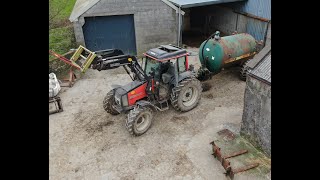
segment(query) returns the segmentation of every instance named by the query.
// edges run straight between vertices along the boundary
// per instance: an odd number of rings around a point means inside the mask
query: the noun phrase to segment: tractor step
[[[164,111],[169,109],[169,107],[168,100],[161,100],[163,101],[158,101],[157,106],[159,109],[157,110],[161,111]]]

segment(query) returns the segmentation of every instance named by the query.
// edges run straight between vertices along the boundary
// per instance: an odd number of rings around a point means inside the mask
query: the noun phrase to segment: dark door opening
[[[268,26],[268,22],[266,22],[246,16],[242,14],[236,12],[233,7],[237,7],[235,3],[223,3],[225,4],[220,4],[187,8],[182,10],[186,12],[183,18],[182,35],[182,43],[187,46],[194,47],[199,47],[203,41],[205,41],[209,36],[217,31],[220,31],[220,37],[231,35],[236,32],[239,33],[247,33],[251,35],[258,41],[264,40],[265,38]]]
[[[87,48],[94,51],[106,49],[115,49],[113,48],[121,49],[124,53],[136,55],[136,42],[135,35],[134,20],[133,15],[119,15],[115,16],[103,16],[89,17],[85,17],[85,23],[83,27],[83,30],[85,42]]]
[[[185,45],[193,47],[199,47],[203,41],[207,39],[210,35],[216,31],[220,31],[220,35],[223,36],[227,35],[227,33],[220,29],[218,25],[216,24],[220,22],[221,16],[214,11],[217,7],[217,5],[208,5],[210,6],[205,6],[195,7],[184,9],[185,13],[183,21],[182,36],[182,41]]]

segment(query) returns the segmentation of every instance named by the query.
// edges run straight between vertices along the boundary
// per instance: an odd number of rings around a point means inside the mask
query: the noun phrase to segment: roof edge
[[[101,0],[92,0],[93,2],[88,4],[87,6],[81,7],[79,7],[76,11],[75,8],[77,6],[81,6],[76,3],[80,1],[78,0],[77,1],[74,6],[71,14],[69,17],[69,21],[72,22],[78,21],[78,18],[92,7],[100,1]],[[170,7],[176,11],[176,13],[179,13],[179,8],[172,3],[167,0],[161,0],[162,2],[166,4]],[[181,16],[182,15],[183,15],[186,13],[180,9]]]
[[[268,81],[254,74],[250,74],[252,73],[248,74],[249,76],[262,82],[263,82],[268,85],[271,85],[271,82]]]
[[[81,6],[77,4],[79,1],[80,0],[77,0],[74,6],[70,16],[69,17],[69,21],[72,22],[78,21],[78,18],[92,7],[100,1],[101,0],[92,0],[92,3],[90,3],[87,5],[83,7],[79,7],[76,12],[75,7],[77,6]]]
[[[179,8],[169,1],[167,0],[160,0],[169,6],[177,12],[175,13],[179,13]],[[181,15],[184,15],[186,13],[180,9]]]
[[[173,1],[175,0],[168,0],[177,6],[183,8],[189,8],[194,7],[205,6],[219,4],[234,2],[244,1],[246,0],[222,0],[218,1],[214,0],[210,1],[194,2],[179,2],[180,1],[178,0],[178,2]]]

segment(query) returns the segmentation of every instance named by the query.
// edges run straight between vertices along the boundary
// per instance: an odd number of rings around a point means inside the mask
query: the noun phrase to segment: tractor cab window
[[[178,59],[178,67],[179,73],[185,72],[186,70],[186,57],[184,56],[179,58]]]
[[[148,57],[146,57],[145,68],[145,73],[149,76],[154,73],[154,77],[157,78],[159,78],[160,74],[159,75],[160,69],[160,62],[159,62]]]
[[[171,59],[170,62],[175,65],[176,65],[177,62],[178,64],[178,72],[181,73],[186,71],[186,61],[185,56],[183,57],[181,57],[177,59]]]

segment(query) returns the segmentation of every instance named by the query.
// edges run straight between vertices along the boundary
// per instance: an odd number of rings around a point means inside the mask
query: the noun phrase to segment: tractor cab
[[[170,93],[174,87],[178,86],[180,82],[186,78],[194,76],[196,74],[190,68],[188,62],[188,57],[190,54],[184,49],[171,45],[161,45],[160,47],[151,49],[144,53],[145,58],[144,69],[144,74],[150,78],[147,79],[151,79],[151,83],[148,84],[147,91],[152,92],[155,97],[156,101],[167,101],[170,97]]]
[[[189,53],[184,49],[171,45],[161,45],[160,47],[151,49],[144,53],[145,58],[144,71],[147,76],[153,77],[156,82],[161,82],[165,84],[171,83],[172,84],[176,84],[186,76],[190,74],[189,69],[188,61],[188,57]]]

